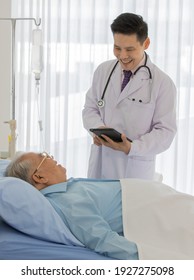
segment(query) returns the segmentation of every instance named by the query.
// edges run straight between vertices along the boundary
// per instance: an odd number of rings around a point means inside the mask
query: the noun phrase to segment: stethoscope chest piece
[[[97,104],[99,108],[103,108],[105,104],[105,101],[103,99],[99,99],[101,100],[98,100]]]

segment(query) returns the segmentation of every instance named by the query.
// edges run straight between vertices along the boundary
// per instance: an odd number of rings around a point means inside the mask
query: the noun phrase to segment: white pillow
[[[16,178],[8,177],[2,177],[0,180],[0,216],[10,225],[16,229],[31,236],[44,240],[65,244],[70,245],[74,245],[83,246],[71,233],[57,213],[46,198],[35,188],[31,185],[24,181]]]

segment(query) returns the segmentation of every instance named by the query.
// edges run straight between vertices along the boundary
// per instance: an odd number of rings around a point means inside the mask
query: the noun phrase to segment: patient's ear
[[[34,173],[32,177],[34,181],[36,184],[44,184],[48,182],[48,179],[45,177],[37,173],[35,173],[35,175]]]

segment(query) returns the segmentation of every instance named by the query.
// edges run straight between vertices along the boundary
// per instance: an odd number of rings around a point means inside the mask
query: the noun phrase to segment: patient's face
[[[43,177],[47,180],[47,186],[60,183],[67,181],[66,169],[60,164],[57,163],[57,161],[49,156],[43,156],[42,154],[32,153],[31,154],[32,158],[33,156],[34,166],[34,174],[40,177],[40,178]]]

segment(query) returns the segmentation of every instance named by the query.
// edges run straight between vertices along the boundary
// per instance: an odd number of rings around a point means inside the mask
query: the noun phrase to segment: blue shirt
[[[116,259],[138,259],[137,247],[134,243],[129,241],[123,237],[122,210],[121,189],[120,180],[103,180],[81,179],[77,179],[71,178],[66,182],[50,186],[40,191],[47,198],[74,235],[78,239],[87,247],[97,252]]]

